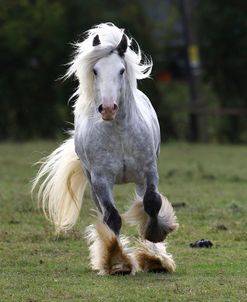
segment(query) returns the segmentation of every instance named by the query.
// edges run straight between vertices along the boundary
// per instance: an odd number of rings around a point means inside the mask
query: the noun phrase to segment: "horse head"
[[[126,65],[124,61],[124,55],[127,49],[128,45],[127,36],[123,34],[122,38],[117,47],[111,51],[108,55],[98,60],[93,67],[92,71],[94,75],[95,96],[96,105],[101,116],[103,120],[108,121],[114,120],[119,109],[119,105],[124,84],[125,76]],[[93,46],[96,47],[101,44],[100,39],[98,35],[96,35],[93,40]]]

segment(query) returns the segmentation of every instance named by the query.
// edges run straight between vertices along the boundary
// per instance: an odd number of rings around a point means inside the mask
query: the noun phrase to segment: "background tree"
[[[1,101],[0,138],[10,137],[19,139],[36,136],[46,137],[54,135],[57,126],[59,122],[59,117],[57,113],[57,101],[59,98],[59,92],[55,81],[59,74],[61,64],[65,53],[64,46],[67,43],[66,38],[66,28],[64,25],[65,14],[63,6],[58,2],[54,1],[31,1],[22,0],[18,1],[1,1],[0,20],[0,53],[1,51],[0,64],[2,69],[0,81]]]
[[[64,120],[70,120],[70,111],[65,104],[72,92],[71,83],[63,83],[57,79],[67,71],[64,64],[71,60],[72,47],[69,43],[82,39],[82,33],[97,23],[110,21],[114,22],[119,26],[128,28],[130,33],[134,35],[138,40],[143,41],[144,48],[151,46],[148,21],[144,16],[142,8],[138,1],[124,1],[94,0],[90,1],[74,0],[69,1],[41,0],[33,1],[29,0],[9,1],[0,0],[0,53],[0,63],[2,70],[0,80],[1,102],[0,139],[10,138],[17,139],[23,139],[35,137],[54,137],[60,128],[64,126]]]
[[[239,108],[240,112],[247,109],[247,87],[246,83],[247,75],[247,24],[246,20],[247,4],[246,0],[237,0],[221,1],[207,0],[202,2],[200,1],[195,1],[196,5],[195,9],[197,13],[198,35],[200,42],[201,55],[205,74],[205,81],[212,83],[213,87],[219,98],[219,105],[224,108]],[[235,142],[247,141],[247,121],[246,116],[232,115],[221,119],[219,130],[221,140],[228,140]]]
[[[66,72],[66,64],[71,60],[73,48],[70,43],[83,39],[82,33],[97,23],[113,21],[117,26],[126,28],[128,34],[132,35],[140,44],[145,53],[152,55],[154,62],[153,77],[155,81],[144,81],[139,83],[140,87],[151,99],[158,113],[164,139],[186,139],[188,120],[188,91],[185,80],[183,56],[185,52],[179,0],[152,0],[144,4],[141,0],[90,0],[14,0],[10,1],[0,0],[0,63],[1,67],[0,86],[1,111],[0,116],[0,139],[24,139],[36,137],[54,137],[68,126],[63,121],[72,121],[71,108],[66,103],[77,84],[73,80],[64,82],[58,79]],[[210,0],[201,1],[194,0],[197,29],[203,67],[204,88],[202,92],[209,106],[228,108],[238,108],[241,114],[246,109],[247,87],[246,83],[247,73],[247,27],[246,20],[247,2],[243,0],[216,1]],[[246,115],[231,115],[221,118],[209,118],[208,124],[211,129],[213,139],[223,141],[247,142],[247,123]]]

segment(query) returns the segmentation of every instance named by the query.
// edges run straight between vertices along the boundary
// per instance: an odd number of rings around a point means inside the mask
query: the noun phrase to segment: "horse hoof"
[[[162,267],[160,268],[149,269],[147,272],[150,273],[168,273],[167,269]]]
[[[146,240],[150,241],[154,243],[162,242],[166,237],[168,234],[165,229],[162,228],[159,224],[159,223],[158,219],[154,219],[156,218],[153,219],[152,218],[146,228],[144,236]]]
[[[112,266],[110,273],[110,275],[127,275],[131,274],[131,268],[128,266],[124,264],[116,264]]]

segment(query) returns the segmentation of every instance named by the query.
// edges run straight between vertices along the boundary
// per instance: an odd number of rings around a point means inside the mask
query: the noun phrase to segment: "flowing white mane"
[[[82,113],[87,113],[94,101],[93,86],[93,74],[92,69],[98,60],[108,55],[115,50],[122,38],[124,30],[117,27],[111,23],[103,23],[98,25],[86,32],[86,38],[84,41],[75,44],[76,49],[75,56],[65,76],[66,78],[75,75],[79,82],[78,88],[71,98],[76,97],[74,108],[75,110],[75,115]],[[132,41],[134,40],[126,35],[128,46],[127,50],[124,55],[124,61],[125,61],[129,84],[133,92],[137,89],[137,80],[148,78],[152,69],[152,61],[148,59],[142,52],[137,42],[135,42],[135,50],[130,48]],[[101,43],[97,47],[93,46],[93,40],[96,35],[98,35]]]

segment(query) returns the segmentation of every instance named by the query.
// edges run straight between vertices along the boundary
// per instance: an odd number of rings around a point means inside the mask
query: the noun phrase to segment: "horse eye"
[[[124,75],[122,74],[126,71],[125,70],[123,67],[120,71],[120,75]]]
[[[93,69],[93,72],[95,76],[97,76],[97,72],[96,69]]]

